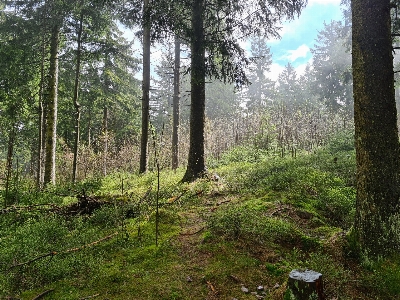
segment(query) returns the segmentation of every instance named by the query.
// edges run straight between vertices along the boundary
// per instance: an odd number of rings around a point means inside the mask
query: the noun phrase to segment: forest
[[[230,299],[336,299],[400,299],[400,145],[398,133],[400,101],[400,33],[399,0],[341,0],[342,20],[325,21],[311,49],[312,58],[301,73],[290,61],[274,79],[271,75],[274,58],[267,41],[280,38],[281,25],[297,19],[309,4],[307,0],[275,1],[235,0],[7,0],[0,2],[0,299]],[[297,280],[291,276],[294,271],[301,274],[313,271],[320,276],[311,282]]]

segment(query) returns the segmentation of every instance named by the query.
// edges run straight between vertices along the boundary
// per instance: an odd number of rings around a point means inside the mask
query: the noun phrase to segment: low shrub
[[[249,209],[248,207],[234,206],[221,210],[210,216],[207,222],[209,230],[216,235],[222,236],[227,239],[241,239],[248,240],[260,243],[274,243],[291,246],[298,245],[301,247],[311,247],[316,246],[316,242],[303,234],[295,225],[285,220],[275,217],[270,217],[263,213],[257,210]]]

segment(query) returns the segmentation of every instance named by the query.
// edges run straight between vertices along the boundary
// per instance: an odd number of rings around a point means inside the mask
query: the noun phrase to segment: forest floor
[[[214,166],[210,174],[219,174],[190,184],[178,183],[184,170],[161,172],[160,176],[150,172],[146,175],[114,174],[105,179],[88,181],[77,189],[57,187],[44,193],[20,193],[20,202],[0,211],[0,299],[229,299],[283,299],[289,272],[294,269],[309,269],[322,273],[326,299],[400,299],[400,259],[395,257],[375,261],[353,256],[347,238],[354,214],[354,150],[344,144],[343,138],[336,143],[312,153],[304,153],[296,157],[277,158],[273,153],[244,148],[233,150]],[[159,202],[159,214],[155,212]]]

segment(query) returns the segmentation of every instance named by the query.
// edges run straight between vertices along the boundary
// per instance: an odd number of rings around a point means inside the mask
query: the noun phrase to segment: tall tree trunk
[[[145,16],[143,19],[143,70],[142,93],[142,119],[141,140],[141,144],[140,167],[139,172],[142,173],[146,172],[147,168],[147,157],[148,141],[149,119],[149,101],[150,79],[150,26],[151,28],[150,22],[146,16],[149,4],[149,0],[144,0],[144,4],[143,13]]]
[[[87,144],[89,149],[91,149],[91,145],[92,141],[91,139],[92,125],[92,114],[93,104],[90,102],[89,102],[87,110],[88,110],[88,114],[87,112],[88,117],[87,124],[88,122],[87,129]]]
[[[74,91],[73,102],[75,109],[75,129],[74,148],[73,167],[72,178],[72,182],[75,183],[77,175],[77,164],[79,148],[80,134],[80,118],[81,114],[80,109],[80,105],[78,101],[79,97],[79,82],[80,76],[81,54],[81,46],[82,42],[81,39],[83,28],[83,13],[81,13],[79,23],[79,27],[77,37],[77,48],[76,65],[75,80]]]
[[[58,89],[58,61],[59,39],[60,28],[58,23],[52,27],[50,46],[50,57],[49,80],[48,88],[49,88],[47,103],[47,113],[46,136],[46,152],[45,163],[44,184],[46,185],[50,183],[55,185],[55,171],[56,167],[55,163],[56,153],[56,140],[57,136],[56,132],[57,122]]]
[[[107,174],[107,170],[108,150],[108,108],[106,105],[103,110],[103,133],[104,137],[103,152],[103,175],[106,176]]]
[[[400,156],[394,88],[394,80],[391,31],[390,6],[390,0],[352,0],[352,7],[353,20],[352,45],[354,89],[354,102],[355,136],[357,169],[356,184],[357,191],[356,202],[356,214],[353,235],[353,241],[356,247],[364,253],[371,256],[384,255],[399,249],[400,243],[398,232],[400,224],[400,173]]]
[[[12,173],[12,168],[13,156],[15,140],[15,125],[13,125],[11,130],[9,134],[8,145],[7,157],[6,166],[6,175],[5,190],[4,203],[4,207],[7,207],[9,198],[9,193],[11,181]]]
[[[43,34],[42,47],[41,52],[41,62],[40,77],[41,75],[40,81],[38,105],[38,134],[37,157],[37,171],[36,186],[38,189],[42,189],[44,179],[43,177],[43,173],[44,165],[43,167],[44,159],[44,135],[45,137],[44,128],[44,103],[43,105],[44,97],[44,83],[45,77],[44,73],[45,65],[45,34]]]
[[[175,36],[175,51],[174,74],[174,86],[173,109],[173,121],[172,144],[172,169],[175,170],[178,168],[179,162],[178,158],[179,152],[179,139],[178,132],[179,128],[180,106],[180,51],[180,41],[178,36]]]
[[[193,35],[191,43],[191,99],[190,122],[190,141],[187,170],[182,180],[184,182],[190,182],[200,178],[205,171],[204,144],[205,105],[205,58],[204,35],[204,22],[203,18],[204,6],[204,0],[194,0],[192,8],[192,25]]]

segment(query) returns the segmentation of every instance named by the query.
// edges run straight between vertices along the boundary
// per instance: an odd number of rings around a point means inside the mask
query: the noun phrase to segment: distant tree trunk
[[[4,207],[7,207],[9,198],[9,193],[12,174],[12,168],[13,156],[15,140],[15,126],[13,125],[11,130],[9,134],[8,145],[7,157],[6,166],[6,173],[5,190],[4,203]]]
[[[48,89],[49,87],[47,109],[46,140],[46,152],[45,163],[44,184],[46,185],[50,183],[55,185],[55,173],[56,167],[55,163],[56,153],[56,140],[57,112],[58,98],[57,100],[58,92],[58,61],[59,39],[60,28],[58,23],[52,29],[50,45],[50,57],[49,80]]]
[[[43,168],[44,154],[44,138],[45,134],[44,129],[44,107],[43,103],[44,99],[44,83],[45,77],[44,73],[45,65],[45,35],[43,35],[41,54],[41,61],[40,80],[38,106],[38,134],[37,157],[37,169],[36,188],[41,189],[43,185],[43,172],[44,166]]]
[[[88,107],[88,116],[87,135],[87,144],[89,149],[91,149],[91,145],[92,141],[91,142],[92,120],[92,104],[89,104]]]
[[[72,178],[72,182],[75,183],[77,175],[77,163],[79,151],[80,131],[80,105],[78,101],[79,97],[79,83],[80,75],[81,53],[81,46],[82,42],[81,39],[83,28],[83,13],[81,13],[79,23],[79,27],[77,37],[77,48],[75,80],[74,91],[73,102],[75,109],[75,127],[74,150],[73,167]]]
[[[103,175],[106,176],[107,174],[107,170],[108,150],[108,107],[105,106],[103,110],[103,133],[104,137],[103,152]]]
[[[353,235],[353,241],[358,249],[370,256],[384,255],[399,250],[399,237],[397,233],[400,229],[400,179],[400,153],[395,100],[390,11],[390,0],[352,0],[353,23],[352,32],[352,52],[353,60],[355,137],[357,170],[356,185],[357,190],[356,203],[356,214]]]
[[[150,22],[146,16],[143,19],[143,70],[142,93],[142,119],[141,140],[141,144],[140,167],[139,172],[143,173],[147,171],[147,157],[148,141],[149,119],[149,101],[150,79]],[[143,10],[145,16],[147,11],[149,4],[149,0],[144,0],[144,6]]]
[[[179,142],[178,129],[179,131],[180,103],[180,46],[180,42],[179,38],[175,35],[175,51],[174,74],[174,86],[173,109],[173,121],[172,144],[172,169],[175,170],[178,168],[179,163],[178,158],[179,150],[178,146]]]
[[[204,21],[203,17],[204,9],[204,0],[194,0],[192,8],[192,22],[193,36],[191,42],[191,99],[190,122],[190,142],[188,158],[188,164],[186,172],[182,180],[184,182],[190,182],[200,178],[205,171],[204,142],[205,107],[205,57],[204,34]]]

